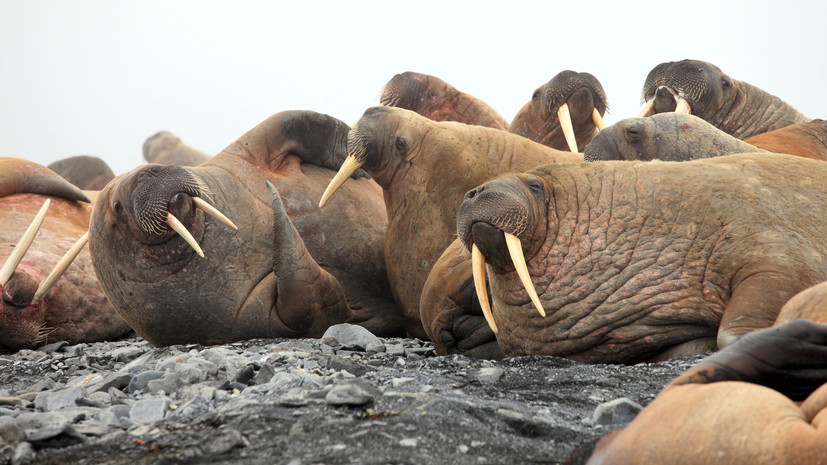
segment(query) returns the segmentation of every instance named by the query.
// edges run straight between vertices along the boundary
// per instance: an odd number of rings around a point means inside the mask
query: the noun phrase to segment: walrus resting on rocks
[[[531,100],[522,107],[512,121],[508,129],[511,132],[559,150],[569,150],[573,152],[581,152],[598,131],[606,127],[603,118],[608,108],[606,95],[599,81],[591,74],[566,70],[560,72],[545,84],[534,91]]]
[[[111,169],[105,161],[98,157],[86,155],[78,155],[56,161],[46,166],[71,183],[84,190],[100,191],[109,181],[111,181],[115,176]]]
[[[320,204],[324,205],[339,186],[347,186],[346,179],[357,168],[364,167],[383,189],[388,222],[384,245],[389,281],[396,300],[402,307],[410,334],[421,338],[432,336],[425,320],[430,321],[430,317],[421,315],[420,302],[425,282],[442,253],[455,238],[457,210],[466,191],[501,173],[523,171],[545,163],[582,161],[582,155],[559,151],[505,131],[453,122],[435,122],[412,111],[390,107],[373,107],[366,110],[348,137],[348,159],[323,195]],[[485,329],[485,321],[478,312],[471,321]],[[334,206],[325,209],[335,214]],[[448,297],[443,292],[438,299]],[[422,312],[433,311],[423,307]]]
[[[346,156],[347,124],[329,116],[308,111],[285,111],[268,118],[200,167],[185,167],[148,164],[118,178],[102,191],[95,205],[90,230],[90,248],[101,283],[120,314],[143,337],[156,346],[192,342],[212,344],[259,337],[318,337],[331,324],[344,322],[357,323],[380,335],[402,335],[399,316],[390,298],[381,246],[386,223],[380,188],[360,171],[331,211],[320,214],[316,202]],[[273,194],[266,184],[270,182],[280,195]]]
[[[39,164],[17,158],[0,158],[0,244],[0,352],[38,347],[50,341],[64,340],[72,343],[100,341],[120,337],[131,330],[107,300],[95,276],[88,250],[84,249],[91,210],[89,198],[78,188]]]
[[[624,429],[606,435],[596,443],[589,461],[569,460],[569,464],[607,465],[620,464],[626,465],[645,464],[703,465],[710,464],[732,465],[744,463],[814,465],[827,463],[827,337],[827,325],[801,319],[751,333],[719,352],[705,359],[673,381]]]
[[[504,355],[549,354],[586,362],[631,363],[724,347],[748,332],[772,325],[784,303],[796,293],[827,278],[827,167],[821,162],[789,155],[740,154],[686,162],[599,162],[540,167],[527,173],[502,176],[468,192],[457,216],[457,233],[478,264],[474,273],[481,274],[485,263],[493,307],[488,315]]]
[[[380,104],[410,110],[435,121],[454,121],[469,124],[507,130],[508,124],[504,118],[485,102],[469,94],[460,91],[446,82],[434,76],[408,71],[400,74],[396,74],[385,86],[380,97]]]
[[[779,98],[755,86],[731,78],[714,65],[706,62],[688,59],[679,61],[661,63],[652,69],[645,80],[642,93],[643,106],[638,116],[648,116],[653,113],[672,112],[690,113],[705,120],[727,133],[741,139],[794,124],[805,123],[811,120]]]
[[[142,149],[143,157],[147,162],[167,165],[186,166],[197,166],[209,160],[210,156],[200,150],[183,143],[180,138],[168,131],[159,131],[145,140]]]

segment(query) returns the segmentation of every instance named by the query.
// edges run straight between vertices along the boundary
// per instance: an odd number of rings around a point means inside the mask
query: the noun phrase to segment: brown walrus
[[[608,109],[608,103],[605,92],[599,81],[592,74],[563,70],[546,83],[535,90],[530,101],[521,108],[510,124],[509,131],[559,150],[569,150],[573,152],[581,152],[598,131],[605,127],[602,118]]]
[[[629,363],[724,347],[746,333],[772,325],[784,303],[796,293],[827,278],[827,164],[793,155],[740,154],[685,162],[598,162],[540,167],[527,173],[502,176],[468,192],[457,217],[459,239],[486,262],[498,342],[505,355],[553,354],[585,362]]]
[[[644,105],[638,116],[646,116],[655,113],[675,111],[694,114],[727,133],[741,139],[794,124],[805,123],[811,120],[779,98],[755,86],[731,78],[714,65],[703,61],[687,59],[675,62],[665,62],[654,67],[648,74],[643,87],[642,98]]]
[[[505,130],[509,127],[507,121],[487,103],[469,94],[460,91],[446,82],[434,76],[408,71],[400,74],[396,74],[385,86],[380,97],[380,104],[410,110],[435,121],[453,121]]]
[[[45,167],[29,161],[15,158],[0,158],[0,242],[0,295],[0,352],[23,349],[32,349],[51,341],[65,340],[72,344],[113,339],[126,334],[130,329],[107,300],[95,276],[88,250],[84,248],[91,209],[89,198],[78,188]]]
[[[745,142],[767,151],[778,153],[783,153],[821,160],[827,160],[827,121],[819,120],[793,125],[745,138]]]
[[[56,161],[46,166],[71,183],[84,190],[100,191],[109,181],[111,181],[115,176],[111,169],[105,161],[98,157],[86,155],[78,155]]]
[[[386,223],[381,188],[359,172],[330,212],[320,213],[316,203],[345,156],[348,125],[330,116],[308,111],[285,111],[268,118],[198,168],[147,164],[113,181],[101,193],[92,214],[90,248],[101,283],[120,314],[143,337],[156,346],[194,342],[212,344],[258,337],[319,337],[330,324],[345,322],[360,324],[379,335],[403,335],[387,283],[382,244]],[[225,214],[238,230],[202,212],[203,199]],[[275,195],[265,183],[275,185]],[[368,211],[367,218],[356,215]]]
[[[454,239],[457,210],[467,190],[501,173],[525,170],[543,163],[582,161],[582,155],[559,151],[505,131],[453,122],[435,122],[412,111],[391,107],[374,107],[366,110],[349,135],[348,146],[349,157],[319,203],[324,204],[353,170],[361,166],[368,171],[383,189],[388,222],[384,248],[391,289],[407,320],[408,332],[418,337],[431,337],[440,352],[444,349],[437,334],[441,331],[431,326],[432,317],[446,306],[454,308],[456,316],[442,322],[449,326],[461,315],[471,316],[462,332],[474,333],[470,327],[480,327],[492,341],[493,337],[480,313],[472,314],[472,309],[455,307],[446,293],[435,290],[435,299],[420,307],[425,282],[443,252]],[[473,296],[473,287],[467,287],[469,298]],[[335,207],[327,207],[333,215]]]
[[[827,463],[827,335],[827,325],[800,319],[751,333],[725,349],[705,359],[673,381],[625,428],[605,436],[596,443],[587,465],[644,464],[704,465],[708,464],[733,465],[745,463],[815,465]],[[573,465],[585,462],[570,459],[567,463]]]
[[[200,150],[183,143],[180,138],[168,131],[159,131],[145,140],[142,149],[144,159],[150,163],[180,166],[197,166],[209,160],[210,156]]]

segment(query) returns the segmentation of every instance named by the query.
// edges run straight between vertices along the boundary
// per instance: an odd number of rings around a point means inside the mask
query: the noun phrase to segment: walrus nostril
[[[470,190],[465,194],[464,199],[465,200],[469,200],[474,198],[478,193],[482,192],[485,188],[485,186],[481,186]]]
[[[168,205],[169,211],[179,218],[185,214],[189,212],[192,207],[191,198],[189,195],[182,193],[176,193],[171,198]]]

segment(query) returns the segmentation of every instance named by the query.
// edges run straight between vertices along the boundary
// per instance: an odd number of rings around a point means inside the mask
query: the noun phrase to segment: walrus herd
[[[4,246],[0,252],[0,352],[34,348],[58,340],[77,342],[115,339],[132,330],[155,346],[189,343],[218,344],[260,337],[318,337],[332,324],[353,322],[380,336],[411,336],[430,339],[438,353],[497,359],[523,355],[554,355],[585,363],[635,363],[717,351],[671,383],[629,426],[575,452],[568,463],[827,463],[827,163],[827,123],[807,117],[773,94],[727,75],[716,66],[694,59],[655,65],[643,83],[641,114],[605,127],[608,98],[595,75],[565,70],[538,88],[510,124],[489,105],[434,76],[411,72],[397,74],[384,86],[379,102],[351,126],[331,116],[310,111],[283,111],[268,118],[212,157],[163,130],[147,139],[142,149],[147,163],[117,177],[96,157],[71,157],[46,167],[18,158],[0,158],[0,214]]]

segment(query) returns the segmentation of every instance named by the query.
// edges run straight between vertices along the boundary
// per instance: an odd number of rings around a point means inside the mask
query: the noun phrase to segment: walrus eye
[[[529,190],[536,196],[542,200],[545,200],[545,191],[544,186],[542,182],[536,179],[530,179],[527,183]]]
[[[428,95],[427,93],[429,99],[434,100],[438,98],[439,97],[438,92],[436,89],[432,89],[428,91]]]
[[[637,128],[627,128],[626,131],[626,138],[628,142],[633,144],[639,142],[641,137],[639,132]]]
[[[395,142],[396,148],[400,154],[400,155],[405,156],[407,151],[407,144],[406,140],[402,137],[397,137]]]
[[[532,100],[537,100],[541,94],[541,89],[536,89],[532,96]]]
[[[731,84],[726,78],[722,78],[722,86],[725,88],[727,88],[731,86]]]
[[[117,215],[123,215],[123,207],[121,202],[119,201],[115,201],[113,205],[114,210]]]

